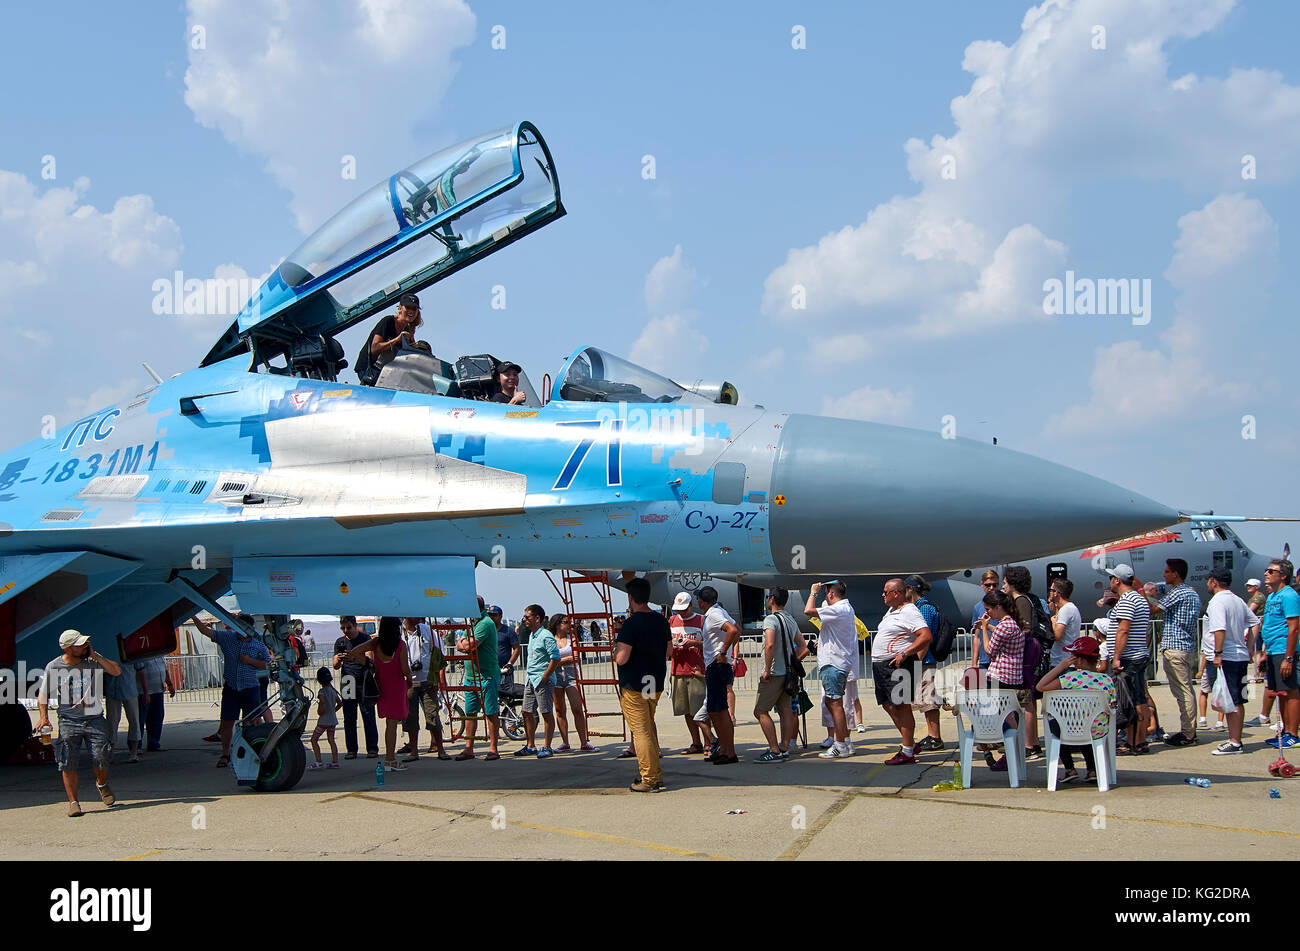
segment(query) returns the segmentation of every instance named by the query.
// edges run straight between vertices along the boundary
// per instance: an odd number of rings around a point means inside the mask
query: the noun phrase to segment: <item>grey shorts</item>
[[[77,771],[80,748],[84,744],[88,750],[94,767],[100,769],[108,769],[110,756],[107,721],[103,715],[91,718],[60,718],[58,735],[53,744],[56,765],[59,771]]]
[[[554,712],[554,686],[546,682],[535,688],[531,681],[527,681],[525,688],[523,700],[523,712],[527,714],[550,713]]]

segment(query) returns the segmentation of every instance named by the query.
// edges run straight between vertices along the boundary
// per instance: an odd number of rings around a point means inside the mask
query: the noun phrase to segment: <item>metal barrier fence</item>
[[[174,655],[167,658],[174,682],[179,671],[182,686],[176,700],[183,702],[220,702],[224,664],[222,654]],[[739,642],[739,655],[745,659],[746,675],[735,678],[734,689],[757,690],[762,669],[763,633],[751,630],[742,632]],[[972,665],[972,637],[966,628],[957,628],[952,651],[940,668],[940,683],[956,679],[964,669]],[[318,650],[310,653],[302,674],[310,689],[315,690],[315,670],[320,667],[332,668],[333,652]],[[872,681],[869,641],[859,641],[859,681]],[[1163,620],[1157,620],[1149,624],[1148,643],[1150,653],[1154,658]],[[609,653],[596,653],[584,666],[590,670],[603,670],[609,659]],[[616,688],[609,685],[593,685],[586,688],[591,693],[616,693]],[[803,661],[810,681],[816,679],[815,657]],[[459,683],[461,674],[454,663],[448,671],[448,679]],[[1081,634],[1093,635],[1093,624],[1089,622],[1082,625]],[[1157,663],[1148,666],[1150,680],[1156,683]],[[1200,620],[1196,648],[1199,654],[1201,639]],[[522,669],[521,665],[516,668],[516,678]]]

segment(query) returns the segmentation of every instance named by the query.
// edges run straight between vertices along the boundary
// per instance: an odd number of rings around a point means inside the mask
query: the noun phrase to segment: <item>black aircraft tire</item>
[[[32,735],[31,718],[26,708],[16,703],[11,704],[0,704],[0,765],[7,764],[24,741]]]
[[[258,779],[254,787],[257,791],[280,792],[293,788],[301,779],[306,767],[306,750],[298,734],[289,734],[282,738],[273,751],[269,759],[261,764]],[[276,726],[270,724],[258,724],[244,729],[244,737],[260,756],[261,749]]]

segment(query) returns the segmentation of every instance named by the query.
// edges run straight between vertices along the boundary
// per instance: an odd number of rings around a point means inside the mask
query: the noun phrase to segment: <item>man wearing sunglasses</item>
[[[1288,749],[1297,745],[1297,729],[1300,718],[1300,683],[1297,679],[1297,636],[1300,631],[1300,596],[1291,585],[1295,569],[1289,560],[1280,559],[1271,562],[1264,576],[1264,585],[1271,592],[1267,597],[1261,631],[1262,644],[1267,657],[1266,688],[1279,694],[1279,705],[1284,731],[1281,736],[1267,740],[1266,745]]]
[[[996,570],[988,569],[983,574],[981,580],[982,593],[973,606],[970,627],[973,639],[972,647],[978,656],[977,664],[982,669],[987,670],[990,663],[986,650],[987,640],[992,626],[987,615],[987,609],[982,600],[983,595],[997,590],[1000,584],[1000,576]]]

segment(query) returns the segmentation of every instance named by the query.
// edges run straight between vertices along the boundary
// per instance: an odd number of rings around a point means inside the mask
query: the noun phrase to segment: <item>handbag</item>
[[[734,675],[737,677],[744,677],[747,673],[747,665],[743,657],[738,656],[734,665]]]
[[[369,666],[364,669],[362,680],[362,701],[378,700],[380,695],[380,690],[375,669]]]

